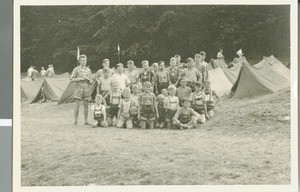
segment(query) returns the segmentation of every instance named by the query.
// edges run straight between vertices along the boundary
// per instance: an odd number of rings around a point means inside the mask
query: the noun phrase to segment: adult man
[[[113,81],[117,82],[118,85],[121,91],[122,91],[128,86],[130,86],[130,81],[128,77],[124,72],[123,74],[123,65],[124,64],[120,63],[116,65],[117,73],[116,73],[111,76]]]
[[[71,80],[76,82],[76,88],[74,94],[75,103],[74,118],[75,119],[73,125],[77,125],[78,121],[79,109],[81,101],[83,101],[84,109],[84,117],[85,121],[84,125],[89,125],[88,120],[88,101],[90,98],[91,93],[90,90],[90,85],[94,82],[91,78],[91,71],[90,69],[86,67],[87,60],[87,56],[83,54],[79,56],[79,61],[80,65],[77,67],[75,67],[70,78]]]

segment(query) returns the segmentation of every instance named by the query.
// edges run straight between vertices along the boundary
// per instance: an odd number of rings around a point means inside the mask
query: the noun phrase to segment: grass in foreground
[[[79,125],[73,127],[73,104],[54,105],[50,103],[36,104],[22,107],[21,112],[22,117],[21,122],[21,174],[23,186],[108,185],[177,185],[235,184],[290,184],[290,122],[288,118],[290,114],[289,89],[278,93],[259,97],[240,100],[225,100],[216,108],[217,115],[200,128],[191,130],[168,130],[160,129],[150,130],[106,128],[100,128],[94,129],[83,125],[83,115],[81,110]]]

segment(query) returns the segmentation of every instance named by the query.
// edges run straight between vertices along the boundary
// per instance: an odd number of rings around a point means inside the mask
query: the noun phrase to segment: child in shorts
[[[206,105],[205,95],[203,91],[202,90],[202,83],[200,82],[196,82],[194,86],[195,87],[195,91],[191,94],[190,98],[192,102],[192,108],[200,115],[197,121],[202,124],[205,123],[205,117],[209,118],[208,117]]]
[[[168,92],[169,94],[165,99],[165,106],[164,104],[165,112],[165,119],[167,126],[168,129],[170,129],[172,125],[172,121],[173,117],[178,109],[179,107],[179,101],[178,97],[175,96],[176,91],[176,87],[174,85],[170,85],[168,88]]]
[[[118,83],[114,81],[112,83],[112,90],[111,90],[104,96],[104,100],[103,101],[105,106],[108,110],[107,121],[109,126],[111,126],[113,123],[113,118],[117,118],[119,109],[119,106],[121,98],[122,93],[118,86]],[[106,98],[109,98],[109,106],[106,102]],[[115,126],[114,124],[113,126]]]
[[[145,82],[143,85],[143,90],[145,91],[140,94],[139,103],[138,117],[140,120],[140,127],[145,130],[148,123],[150,129],[154,129],[154,125],[156,117],[158,118],[159,116],[156,103],[156,98],[155,94],[150,92],[150,89],[152,86],[150,82]]]
[[[182,99],[182,107],[179,108],[173,118],[173,124],[175,127],[179,127],[181,129],[187,129],[196,128],[197,124],[197,123],[196,119],[198,114],[191,108],[190,107],[190,102],[188,99],[184,99],[183,101]]]
[[[213,117],[215,113],[214,108],[215,104],[214,100],[214,96],[218,101],[219,98],[215,91],[210,88],[210,84],[212,84],[208,81],[206,81],[204,85],[204,91],[203,89],[205,96],[206,103],[207,109],[207,111],[209,118]]]
[[[179,100],[180,106],[182,106],[182,101],[188,99],[189,99],[190,95],[191,95],[192,91],[190,87],[186,86],[187,82],[187,81],[184,77],[182,80],[181,78],[180,84],[181,86],[177,88],[176,92],[176,96],[177,96]]]
[[[122,128],[125,122],[126,125],[126,128],[129,129],[133,128],[132,115],[131,113],[136,111],[137,113],[138,106],[137,101],[131,98],[131,92],[129,88],[125,88],[123,91],[123,96],[124,98],[120,100],[118,115],[118,119],[116,127],[118,128]]]
[[[142,63],[143,72],[140,73],[139,77],[139,81],[143,86],[143,82],[144,84],[147,80],[148,81],[153,85],[154,79],[154,74],[149,68],[149,61],[147,60],[143,60]]]
[[[127,64],[128,69],[124,72],[128,77],[130,81],[131,84],[137,83],[138,81],[139,76],[139,72],[135,69],[134,61],[133,60],[129,60],[128,59]]]
[[[163,128],[165,124],[165,108],[164,110],[165,96],[162,94],[161,94],[157,96],[157,106],[159,117],[158,119],[157,117],[157,126],[155,127]]]
[[[139,98],[140,94],[140,88],[138,84],[133,84],[132,86],[132,90],[131,99],[133,99],[138,103]],[[138,114],[136,113],[137,114],[132,114],[133,127],[137,127],[139,122],[138,118]]]
[[[112,84],[112,79],[110,75],[110,70],[106,68],[104,69],[103,70],[103,76],[100,77],[98,81],[97,92],[97,94],[101,94],[104,97],[107,93],[108,92],[111,90]],[[106,98],[106,102],[109,103],[109,98]]]
[[[155,89],[157,95],[160,94],[162,89],[164,89],[168,88],[169,84],[169,75],[167,70],[165,70],[165,65],[164,61],[160,61],[159,64],[159,68],[155,75],[155,87],[156,91]]]
[[[105,105],[102,104],[103,99],[102,95],[98,94],[95,97],[95,104],[91,106],[91,108],[93,116],[93,120],[92,127],[95,128],[99,126],[106,127],[108,126],[108,124],[106,120],[106,110]]]

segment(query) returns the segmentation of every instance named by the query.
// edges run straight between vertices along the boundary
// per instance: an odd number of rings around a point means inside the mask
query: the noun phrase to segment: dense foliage
[[[113,66],[118,62],[117,49],[117,43],[121,48],[121,62],[125,63],[129,59],[133,59],[138,67],[142,59],[147,59],[151,62],[162,60],[168,62],[169,58],[179,53],[183,60],[203,50],[207,53],[207,62],[211,58],[215,58],[219,48],[223,48],[226,59],[232,60],[237,50],[242,47],[247,58],[260,58],[264,55],[268,56],[272,54],[277,56],[289,54],[290,40],[290,11],[289,6],[228,6],[224,5],[204,6],[169,6],[42,6],[21,6],[21,68],[24,72],[32,63],[38,70],[42,66],[47,67],[48,64],[54,64],[56,70],[61,72],[70,71],[77,65],[76,60],[77,46],[81,47],[80,51],[88,56],[88,63],[93,70],[100,68],[103,58],[109,58]]]

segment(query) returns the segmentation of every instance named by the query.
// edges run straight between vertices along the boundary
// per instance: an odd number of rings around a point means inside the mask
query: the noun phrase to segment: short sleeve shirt
[[[181,74],[181,77],[185,77],[189,82],[196,82],[201,76],[200,72],[197,69],[193,68],[189,69],[187,68],[183,70]]]
[[[123,90],[125,89],[128,84],[130,84],[130,81],[127,75],[123,73],[122,74],[116,73],[114,75],[113,74],[111,78],[114,79],[112,80],[118,83],[120,89]]]
[[[77,66],[79,67],[75,67],[72,73],[70,78],[72,79],[73,78],[79,78],[86,77],[90,78],[91,76],[91,70],[88,68],[84,66],[85,67]]]
[[[166,97],[165,101],[167,106],[171,108],[172,111],[177,110],[177,109],[179,105],[179,101],[178,97],[174,96],[170,96],[170,95]]]
[[[142,106],[145,105],[149,105],[147,106],[151,105],[154,105],[154,103],[156,99],[156,97],[154,93],[141,93],[139,99],[139,101]]]

